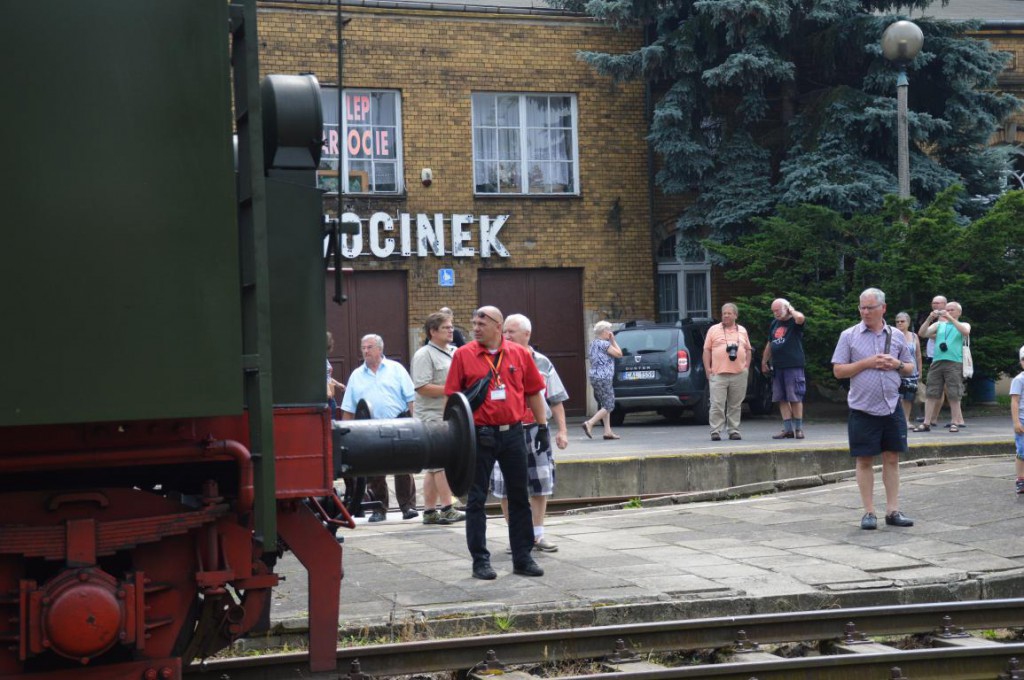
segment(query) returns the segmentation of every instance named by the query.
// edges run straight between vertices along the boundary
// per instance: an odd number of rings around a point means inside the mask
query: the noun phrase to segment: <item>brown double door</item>
[[[513,313],[523,314],[531,320],[533,330],[530,343],[553,362],[570,396],[565,405],[567,415],[576,416],[585,415],[586,399],[586,374],[584,340],[586,330],[583,325],[582,269],[565,268],[561,269],[516,269],[480,270],[478,277],[478,296],[480,305],[494,305],[506,316]]]
[[[345,271],[345,285],[347,300],[341,307],[333,302],[333,273],[328,275],[326,303],[327,330],[334,335],[334,351],[328,358],[334,369],[334,378],[346,384],[353,368],[361,365],[360,340],[366,334],[380,335],[384,341],[385,356],[409,367],[407,310],[408,304],[406,271],[362,271],[355,273]]]

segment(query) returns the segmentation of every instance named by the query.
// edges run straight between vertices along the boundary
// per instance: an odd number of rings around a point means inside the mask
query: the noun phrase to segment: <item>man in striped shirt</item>
[[[913,521],[899,510],[899,454],[907,451],[907,433],[906,422],[899,405],[901,377],[911,375],[915,368],[908,346],[902,333],[894,330],[885,323],[885,293],[876,288],[868,288],[859,296],[860,323],[847,329],[841,334],[832,358],[834,374],[837,379],[850,379],[848,402],[850,410],[848,422],[850,453],[856,460],[856,478],[865,512],[861,521],[861,529],[877,529],[873,498],[874,476],[874,456],[882,455],[882,477],[886,498],[885,524],[892,526],[905,527],[913,526]]]

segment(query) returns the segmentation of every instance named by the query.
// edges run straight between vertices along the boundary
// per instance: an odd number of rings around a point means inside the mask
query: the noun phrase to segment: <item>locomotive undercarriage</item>
[[[28,673],[48,679],[89,677],[82,672],[95,668],[101,678],[179,678],[181,665],[194,656],[208,656],[254,628],[278,579],[261,558],[262,550],[236,508],[251,510],[251,478],[246,496],[246,473],[230,463],[202,464],[203,447],[194,447],[195,459],[158,467],[168,480],[177,467],[183,478],[202,479],[200,493],[184,493],[169,487],[86,486],[82,482],[97,481],[88,471],[51,473],[47,490],[0,492],[0,507],[7,508],[0,530],[0,668],[0,678]],[[68,457],[68,465],[87,459],[97,468],[108,458],[144,460],[154,453],[124,451],[79,453]],[[216,474],[206,479],[203,472],[221,473],[234,467],[235,473],[227,486],[244,490],[229,501],[221,496]],[[111,479],[125,478],[127,471],[115,468],[102,471]],[[53,454],[36,454],[32,466],[49,464]],[[54,484],[54,478],[65,478],[66,484]],[[139,477],[156,476],[156,468]],[[4,466],[9,470],[14,462],[8,457]]]

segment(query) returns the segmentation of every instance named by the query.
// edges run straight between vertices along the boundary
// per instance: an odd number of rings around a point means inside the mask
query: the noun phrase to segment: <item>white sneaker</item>
[[[546,538],[542,537],[538,540],[534,542],[534,550],[542,552],[558,552],[558,546],[550,542]]]

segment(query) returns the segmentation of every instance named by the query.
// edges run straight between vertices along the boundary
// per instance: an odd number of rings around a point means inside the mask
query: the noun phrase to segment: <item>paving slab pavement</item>
[[[675,503],[551,516],[546,521],[546,535],[560,550],[534,555],[547,573],[538,579],[513,575],[505,522],[500,518],[488,520],[488,542],[498,580],[473,580],[463,525],[427,526],[392,513],[386,522],[344,530],[344,579],[341,589],[341,624],[346,634],[387,640],[415,634],[433,636],[493,629],[499,622],[516,630],[813,609],[1024,596],[1024,496],[1014,495],[1012,452],[1002,455],[905,464],[902,469],[901,508],[917,522],[911,529],[880,525],[877,531],[860,530],[860,500],[852,477],[813,487],[714,502]],[[287,581],[274,595],[271,618],[280,631],[303,630],[306,616],[305,573],[292,557],[278,564]],[[875,502],[882,503],[882,485],[876,474]]]

